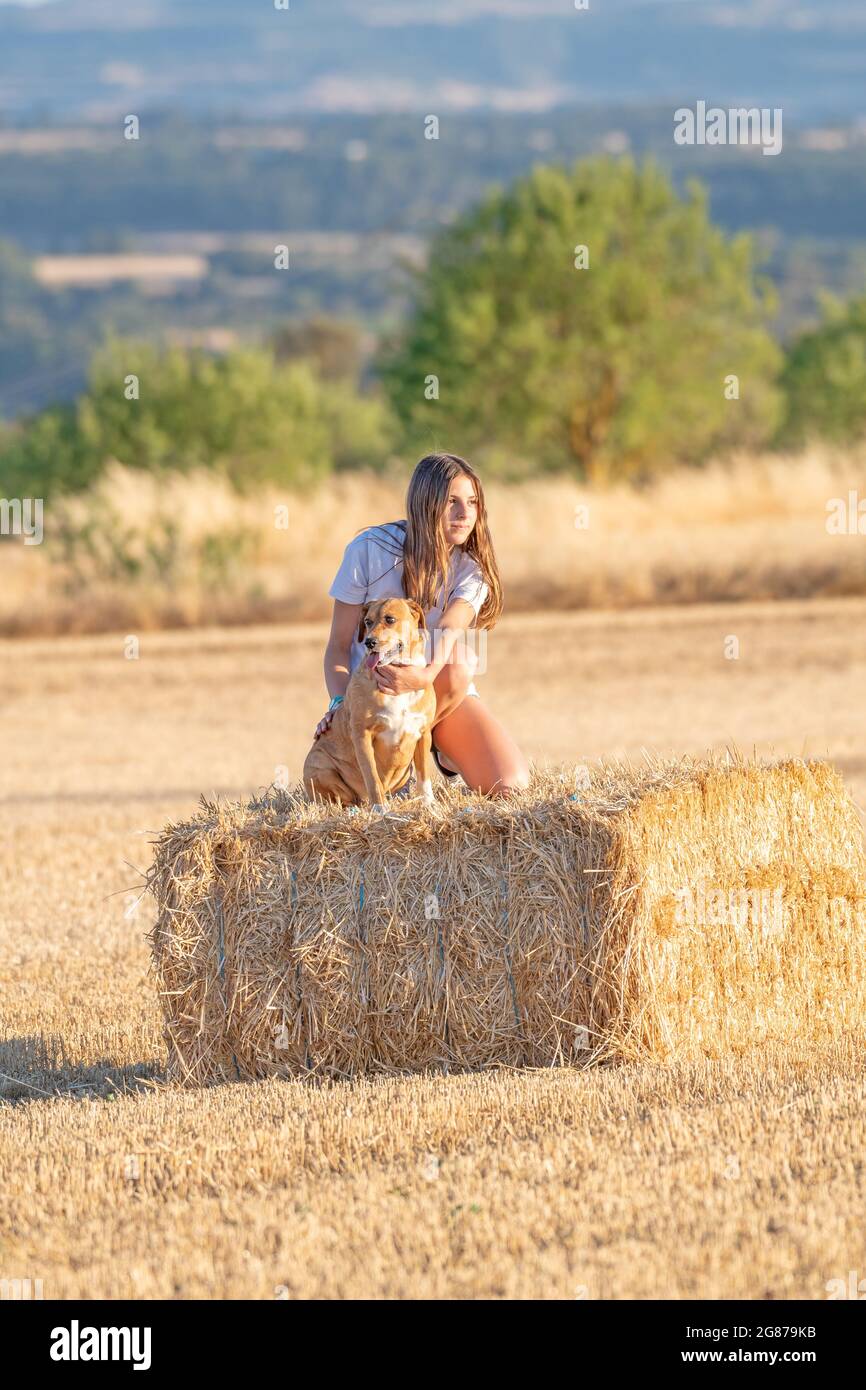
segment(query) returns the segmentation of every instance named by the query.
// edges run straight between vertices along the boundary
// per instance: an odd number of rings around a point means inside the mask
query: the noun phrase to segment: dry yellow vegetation
[[[510,612],[549,608],[625,608],[645,605],[866,594],[866,449],[838,451],[822,445],[795,456],[743,456],[697,470],[675,470],[641,491],[624,486],[601,490],[559,477],[539,478],[516,485],[486,484],[491,526]],[[161,478],[113,464],[88,494],[45,505],[43,545],[0,544],[0,633],[24,635],[197,625],[201,623],[320,619],[331,610],[326,593],[349,539],[362,527],[402,517],[410,466],[400,481],[357,473],[338,474],[316,491],[299,497],[270,488],[241,496],[211,472]],[[828,533],[828,504],[836,498],[848,508],[852,492],[861,508],[850,534]]]
[[[589,1072],[511,1072],[345,1083],[319,1089],[277,1080],[186,1092],[165,1083],[160,1011],[148,966],[149,903],[136,904],[137,873],[150,862],[150,840],[168,820],[191,816],[201,792],[243,797],[268,785],[282,766],[296,779],[325,699],[320,666],[326,627],[319,624],[142,635],[139,660],[125,660],[123,635],[0,643],[0,706],[7,731],[0,794],[5,819],[0,851],[0,1188],[0,1278],[41,1279],[45,1297],[238,1297],[827,1298],[827,1281],[866,1269],[863,1232],[864,1039],[767,1047],[739,1058],[662,1067],[632,1064]],[[654,751],[668,756],[737,744],[748,753],[831,757],[862,804],[866,787],[862,713],[866,696],[865,602],[841,598],[826,602],[700,606],[619,614],[529,614],[507,618],[493,633],[479,690],[539,766]],[[739,640],[739,659],[724,656],[731,635]]]

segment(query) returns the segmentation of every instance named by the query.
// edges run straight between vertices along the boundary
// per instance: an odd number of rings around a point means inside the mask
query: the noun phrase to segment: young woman
[[[324,660],[325,681],[332,703],[315,730],[315,738],[326,736],[336,707],[342,701],[351,675],[366,653],[357,638],[362,604],[383,597],[410,597],[421,603],[430,635],[427,666],[386,665],[375,672],[379,690],[398,694],[432,684],[437,698],[432,750],[439,769],[448,777],[460,774],[468,787],[487,795],[506,795],[528,784],[529,768],[517,745],[483,703],[471,677],[478,661],[465,636],[468,628],[492,629],[502,610],[501,586],[490,534],[480,479],[465,460],[449,453],[423,457],[414,470],[407,493],[407,519],[362,530],[346,547],[342,563],[328,593],[335,600],[331,630]]]

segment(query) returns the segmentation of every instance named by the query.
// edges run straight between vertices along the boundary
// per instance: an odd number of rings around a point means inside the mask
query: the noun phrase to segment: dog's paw
[[[425,780],[422,785],[421,792],[421,798],[426,807],[433,807],[436,803],[435,796],[431,780]]]
[[[370,808],[372,813],[377,814],[385,814],[387,809],[382,803],[373,803]]]

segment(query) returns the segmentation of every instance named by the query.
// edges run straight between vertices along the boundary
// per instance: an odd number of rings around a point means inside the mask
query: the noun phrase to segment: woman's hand
[[[328,709],[316,728],[314,735],[314,742],[329,729],[336,711],[336,707],[332,709]]]
[[[375,676],[378,688],[381,692],[389,694],[398,694],[423,690],[433,683],[428,667],[407,664],[403,665],[388,665],[375,668]]]

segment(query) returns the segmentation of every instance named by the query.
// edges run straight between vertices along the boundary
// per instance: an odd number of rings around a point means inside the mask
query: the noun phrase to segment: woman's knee
[[[472,680],[472,668],[466,663],[462,661],[452,661],[443,666],[434,683],[437,693],[442,696],[465,695]]]
[[[527,763],[521,759],[513,765],[505,769],[491,788],[488,794],[494,796],[508,797],[527,789],[530,783],[530,770]]]

